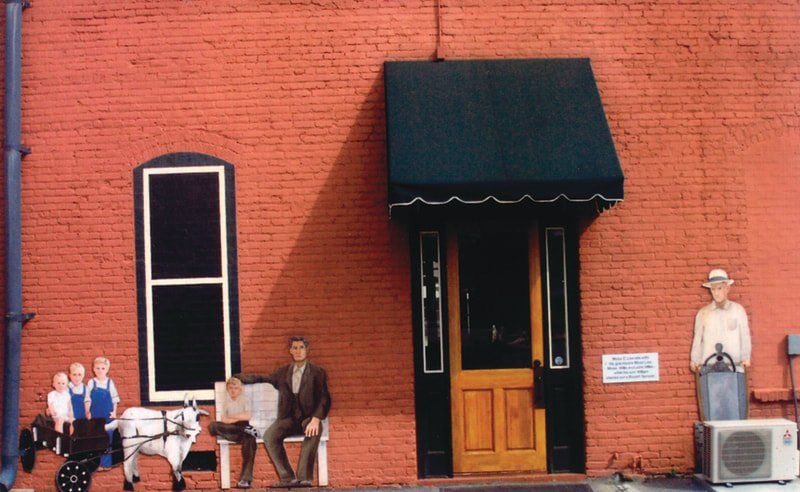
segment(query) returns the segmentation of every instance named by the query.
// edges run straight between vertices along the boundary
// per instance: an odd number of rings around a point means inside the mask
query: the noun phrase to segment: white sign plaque
[[[659,368],[658,353],[632,353],[630,354],[610,354],[602,356],[603,368],[603,383],[627,383],[634,382],[655,381],[659,381]]]

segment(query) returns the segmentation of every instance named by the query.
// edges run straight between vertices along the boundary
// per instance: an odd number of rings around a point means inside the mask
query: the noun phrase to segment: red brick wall
[[[593,63],[626,177],[626,201],[595,221],[582,237],[582,315],[586,371],[587,467],[591,475],[617,470],[654,472],[685,471],[692,467],[692,422],[697,419],[695,389],[688,367],[694,313],[711,298],[700,285],[709,269],[723,266],[736,281],[730,297],[743,304],[750,314],[754,344],[751,389],[788,388],[784,334],[799,332],[797,277],[799,231],[791,227],[800,217],[792,192],[797,190],[798,135],[798,47],[792,40],[800,11],[797,4],[706,3],[673,5],[659,3],[657,8],[624,9],[626,22],[607,36],[624,36],[614,53],[593,56]],[[660,352],[660,382],[603,386],[600,356],[605,352]],[[789,405],[751,401],[751,417],[789,416]]]
[[[284,338],[299,331],[312,338],[312,357],[329,369],[334,403],[330,452],[331,484],[338,486],[415,482],[416,476],[408,251],[404,226],[387,221],[382,61],[431,58],[437,30],[434,2],[316,1],[37,1],[23,16],[23,140],[34,152],[24,160],[23,199],[24,292],[26,309],[39,313],[23,332],[22,423],[42,409],[52,372],[106,353],[125,406],[139,403],[131,169],[150,158],[173,151],[205,152],[235,164],[243,369],[265,372],[284,360]],[[710,267],[724,266],[737,281],[732,293],[751,313],[755,346],[752,385],[767,388],[788,388],[782,335],[798,330],[796,195],[797,187],[800,5],[796,2],[606,2],[442,1],[443,52],[449,58],[590,57],[626,177],[626,201],[597,218],[581,239],[582,322],[586,371],[587,467],[592,476],[628,468],[638,460],[646,472],[686,471],[692,464],[691,422],[696,418],[694,387],[687,367],[693,314],[708,298],[700,283]],[[660,382],[609,386],[601,384],[602,353],[659,351],[662,376]],[[44,451],[33,475],[20,474],[16,486],[50,487],[58,460]],[[144,488],[168,487],[167,462],[154,458],[142,460]],[[257,486],[275,478],[261,449],[256,467]],[[120,469],[95,476],[99,491],[120,484]],[[213,487],[217,474],[191,473],[189,487]],[[753,414],[778,415],[787,410],[786,404],[757,404]],[[194,449],[214,447],[207,434]]]

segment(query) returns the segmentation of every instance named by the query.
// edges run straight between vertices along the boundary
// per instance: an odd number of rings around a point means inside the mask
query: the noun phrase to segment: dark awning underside
[[[577,202],[596,202],[605,208],[623,199],[623,176],[588,58],[424,62],[386,62],[385,75],[390,210],[417,204],[442,205],[456,202],[474,204],[572,201]]]

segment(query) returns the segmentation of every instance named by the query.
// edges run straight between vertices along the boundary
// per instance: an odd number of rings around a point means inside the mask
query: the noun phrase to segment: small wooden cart
[[[65,463],[58,469],[55,479],[56,486],[59,492],[86,492],[91,484],[91,475],[98,468],[101,455],[112,450],[112,464],[121,463],[122,447],[117,434],[111,447],[105,427],[106,422],[102,419],[79,419],[70,424],[65,422],[63,434],[38,419],[29,427],[20,431],[19,447],[21,464],[24,471],[31,472],[35,465],[37,450],[48,449],[66,458]]]

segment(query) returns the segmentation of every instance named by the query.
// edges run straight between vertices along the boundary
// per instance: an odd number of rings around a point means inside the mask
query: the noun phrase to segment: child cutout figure
[[[257,447],[256,440],[258,433],[256,429],[248,424],[251,417],[251,411],[249,403],[243,392],[242,382],[238,378],[232,377],[226,381],[226,398],[223,405],[222,420],[211,422],[209,426],[209,433],[235,443],[242,443],[242,458],[243,464],[237,488],[250,488],[253,478],[253,472],[254,460]]]
[[[84,403],[85,400],[86,386],[83,382],[85,371],[84,367],[80,362],[75,362],[69,365],[69,382],[68,387],[72,405],[74,419],[86,419],[86,413]]]
[[[116,418],[117,407],[120,400],[116,387],[112,379],[107,376],[110,368],[110,362],[107,358],[100,356],[93,361],[93,371],[95,375],[86,386],[84,404],[87,418],[103,418],[107,423]],[[101,456],[99,470],[109,470],[112,464],[112,457],[110,453],[106,453]],[[107,431],[110,444],[113,438],[113,431]]]
[[[47,398],[47,406],[48,414],[53,418],[55,430],[60,433],[64,433],[64,423],[74,421],[71,399],[68,389],[68,378],[66,373],[62,372],[58,372],[53,376],[52,383],[54,390],[49,392]]]

